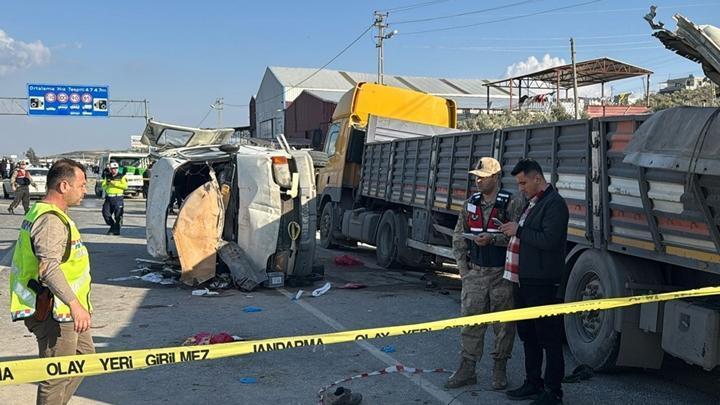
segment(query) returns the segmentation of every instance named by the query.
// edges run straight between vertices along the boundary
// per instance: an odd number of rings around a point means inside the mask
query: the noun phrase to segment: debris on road
[[[187,338],[182,344],[183,346],[198,345],[206,345],[213,344],[226,343],[243,340],[240,336],[233,336],[226,332],[221,332],[217,334],[213,334],[205,332],[201,332],[193,336]]]
[[[254,377],[243,377],[238,380],[243,384],[253,384],[257,383],[257,379]]]
[[[383,346],[380,350],[385,353],[393,353],[397,351],[393,345],[385,345],[387,346]]]
[[[349,255],[345,255],[341,256],[338,256],[334,257],[334,261],[336,265],[343,266],[355,266],[362,265],[365,263],[358,259],[353,257]]]
[[[225,242],[218,251],[218,254],[223,263],[227,265],[230,271],[231,278],[236,287],[243,291],[251,291],[259,285],[268,279],[267,275],[264,269],[255,268],[241,247],[235,242]]]
[[[247,306],[242,309],[243,312],[250,313],[261,312],[263,308],[251,306]]]
[[[332,286],[330,282],[326,282],[326,284],[319,288],[313,291],[311,294],[314,297],[318,297],[326,293],[330,290]]]
[[[304,290],[298,290],[294,297],[290,300],[295,300],[295,301],[300,299],[304,292]]]
[[[401,365],[395,365],[380,370],[358,374],[334,382],[321,388],[318,392],[319,404],[327,404],[325,394],[328,390],[335,386],[348,382],[369,377],[385,375],[395,373],[412,374],[435,373],[446,373],[450,374],[454,371],[441,368],[427,369],[408,367]]]
[[[131,276],[111,278],[107,279],[107,281],[113,282],[133,280],[140,280],[157,284],[166,285],[172,285],[177,283],[177,280],[171,277],[165,277],[161,274],[157,272],[152,272],[139,276]]]
[[[120,281],[125,281],[130,280],[137,279],[141,278],[138,276],[129,276],[125,277],[121,277],[111,278],[107,279],[107,281],[115,282]]]
[[[327,395],[327,397],[320,403],[327,405],[359,405],[362,401],[362,394],[354,393],[349,389],[343,387],[339,387],[332,393]]]
[[[206,296],[219,295],[220,293],[216,291],[211,291],[207,288],[203,288],[205,289],[201,289],[193,290],[191,294],[194,296]]]
[[[349,282],[341,286],[340,286],[336,288],[343,289],[360,289],[367,288],[367,285],[361,283]]]

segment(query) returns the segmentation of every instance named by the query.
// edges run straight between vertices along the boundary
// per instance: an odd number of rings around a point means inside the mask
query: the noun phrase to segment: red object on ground
[[[230,335],[228,333],[222,332],[221,333],[214,335],[210,338],[210,344],[225,343],[230,342],[234,342],[234,338]]]
[[[345,266],[352,266],[361,265],[365,264],[361,261],[351,256],[347,255],[342,255],[344,256],[337,256],[333,259],[336,265]]]
[[[216,344],[221,343],[234,342],[235,340],[232,336],[225,332],[222,332],[214,335],[210,333],[205,332],[201,332],[193,336],[187,338],[183,344],[184,345],[201,345]]]
[[[359,289],[366,288],[367,286],[363,284],[359,283],[349,282],[342,286],[336,288],[343,289]]]

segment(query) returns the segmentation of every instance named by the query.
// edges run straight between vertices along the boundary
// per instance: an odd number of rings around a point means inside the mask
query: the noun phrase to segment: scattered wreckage
[[[166,263],[180,262],[180,280],[187,285],[198,285],[213,279],[217,270],[230,274],[234,285],[244,290],[251,290],[259,284],[278,286],[285,280],[301,283],[321,279],[323,267],[313,265],[316,228],[315,186],[313,162],[307,151],[292,150],[283,138],[279,139],[281,149],[260,146],[228,144],[234,129],[202,129],[162,123],[150,120],[143,133],[142,142],[157,149],[158,158],[151,170],[150,186],[147,204],[147,251],[153,257]],[[180,209],[174,216],[175,202]]]

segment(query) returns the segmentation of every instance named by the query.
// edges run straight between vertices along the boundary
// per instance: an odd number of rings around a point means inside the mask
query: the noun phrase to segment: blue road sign
[[[89,116],[108,116],[108,86],[90,86],[58,85],[28,84],[28,115],[50,115]]]

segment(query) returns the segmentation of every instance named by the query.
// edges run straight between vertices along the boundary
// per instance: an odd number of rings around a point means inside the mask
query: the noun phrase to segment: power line
[[[401,35],[414,35],[426,33],[453,30],[479,26],[494,23],[529,17],[539,15],[550,13],[556,11],[584,6],[585,5],[596,3],[603,0],[591,0],[586,2],[577,3],[566,6],[554,8],[532,13],[521,15],[508,17],[500,19],[486,21],[478,23],[468,24],[434,29],[424,30],[404,33]]]
[[[277,98],[283,96],[292,89],[298,87],[321,71],[333,62],[343,54],[362,38],[365,37],[363,36],[375,26],[373,24],[369,26],[359,35],[350,43],[334,56],[326,63],[309,75],[299,82],[289,87],[281,93],[267,99],[257,102],[258,104],[268,102]]]
[[[388,12],[396,12],[394,13],[406,11],[429,6],[436,4],[447,2],[452,0],[436,0],[434,1],[429,1],[412,5],[401,6],[394,8],[387,9],[381,11]]]
[[[223,103],[224,106],[235,107],[249,107],[249,105],[247,104],[237,104]]]
[[[569,37],[548,37],[518,38],[496,37],[478,37],[477,40],[482,41],[490,40],[495,41],[560,41],[566,42]],[[606,39],[635,38],[640,37],[651,37],[651,33],[644,33],[642,34],[634,34],[612,35],[586,36],[578,36],[573,38],[583,40]]]
[[[464,50],[468,51],[481,50],[495,50],[518,51],[540,51],[545,52],[546,50],[567,49],[566,46],[553,45],[551,46],[544,46],[540,48],[536,46],[518,47],[514,47],[480,46],[458,46],[454,47],[442,46],[427,46],[423,48],[433,48],[447,50]],[[637,47],[626,48],[630,45],[652,45],[651,49],[662,49],[656,42],[640,41],[632,41],[630,42],[598,43],[585,45],[578,49],[579,51],[588,48],[595,48],[599,47],[603,48],[614,47],[619,47],[622,49],[637,49]]]
[[[525,4],[544,0],[524,0],[504,5],[484,9],[465,12],[435,17],[422,18],[422,19],[407,20],[391,23],[395,25],[414,23],[432,21],[457,17],[478,14],[484,13],[489,11],[493,11],[502,9],[509,8]]]
[[[211,107],[202,119],[195,127],[199,128],[202,124],[207,118],[212,111],[214,109]]]
[[[607,9],[603,9],[588,11],[579,11],[560,13],[548,14],[551,15],[572,15],[604,13],[620,12],[641,11],[646,11],[649,9],[647,8],[641,8]],[[673,4],[658,6],[657,5],[658,9],[665,8],[672,8],[681,7],[688,8],[695,7],[712,6],[716,6],[720,5],[720,4],[716,3],[697,3],[695,4]]]

